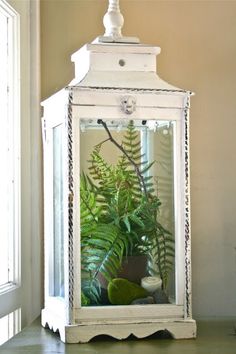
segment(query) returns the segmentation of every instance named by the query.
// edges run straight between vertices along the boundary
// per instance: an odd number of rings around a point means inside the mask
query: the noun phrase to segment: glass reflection
[[[151,120],[134,121],[128,120],[120,122],[103,120],[93,121],[81,121],[80,146],[81,153],[80,160],[81,170],[80,187],[81,235],[82,305],[113,305],[156,304],[174,302],[175,293],[174,260],[174,205],[173,136],[175,129],[175,122]]]
[[[64,297],[64,266],[63,268],[64,260],[64,244],[63,240],[64,234],[63,217],[64,219],[63,206],[63,180],[62,157],[62,125],[53,128],[53,211],[54,209],[53,218],[53,223],[54,237],[53,241],[54,253],[54,262],[53,266],[54,270],[54,296]]]

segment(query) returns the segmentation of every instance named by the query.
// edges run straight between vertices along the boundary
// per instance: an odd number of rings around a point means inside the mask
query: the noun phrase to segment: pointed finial
[[[123,37],[121,31],[122,28],[124,23],[124,19],[122,13],[121,15],[119,4],[119,0],[109,0],[108,10],[107,11],[105,15],[104,14],[103,23],[105,28],[105,32],[104,36],[98,37],[98,41],[101,42],[133,43],[139,43],[139,39],[135,37]]]

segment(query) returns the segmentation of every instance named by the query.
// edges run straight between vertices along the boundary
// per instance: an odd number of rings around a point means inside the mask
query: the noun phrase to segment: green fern
[[[130,121],[125,135],[125,139],[123,143],[126,147],[129,155],[136,163],[142,166],[141,173],[143,176],[148,194],[148,199],[146,204],[141,213],[141,219],[145,226],[146,236],[149,241],[145,249],[151,251],[152,257],[152,262],[156,263],[157,269],[156,273],[161,277],[163,289],[167,289],[169,274],[173,267],[173,261],[175,254],[174,241],[170,232],[167,230],[157,221],[158,217],[158,211],[161,205],[159,199],[154,195],[155,189],[153,183],[153,176],[145,176],[155,162],[155,161],[147,163],[147,161],[141,162],[143,157],[140,153],[141,148],[135,128],[132,121]],[[140,187],[137,182],[137,177],[134,176],[136,195],[140,197]],[[127,160],[127,166],[129,166],[129,162]]]
[[[98,304],[100,301],[101,294],[101,290],[100,285],[98,279],[94,278],[91,273],[82,273],[81,290],[82,288],[81,296],[81,300],[82,306],[86,306],[92,304]],[[84,297],[88,301],[84,302]]]
[[[163,287],[166,289],[169,273],[173,263],[174,251],[174,243],[170,233],[158,222],[158,212],[161,204],[158,198],[154,193],[153,177],[146,174],[155,162],[143,161],[145,157],[141,155],[140,138],[131,120],[124,135],[121,150],[126,151],[119,158],[115,166],[108,164],[102,156],[101,151],[102,143],[95,146],[89,161],[89,168],[90,178],[82,174],[80,187],[81,205],[81,242],[82,264],[82,290],[85,296],[90,299],[92,303],[99,302],[100,292],[99,273],[108,281],[117,276],[121,266],[123,257],[128,255],[147,254],[151,255],[152,262],[156,263],[157,270],[163,282]]]
[[[162,280],[162,289],[166,289],[168,285],[169,275],[173,267],[173,261],[175,254],[174,241],[170,232],[162,227],[158,222],[155,231],[153,235],[153,244],[154,246],[150,255],[151,263],[156,265],[155,271],[151,265],[149,271],[155,275],[159,275]]]
[[[121,232],[119,228],[114,225],[108,224],[98,224],[96,229],[91,236],[87,241],[87,246],[84,250],[83,255],[83,266],[85,266],[85,269],[92,272],[95,279],[100,272],[108,281],[109,281],[116,276],[121,266],[122,258],[126,248],[128,247],[128,243],[126,237]]]

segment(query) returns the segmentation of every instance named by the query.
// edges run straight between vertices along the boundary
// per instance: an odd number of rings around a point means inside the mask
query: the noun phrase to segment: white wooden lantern
[[[137,38],[123,37],[121,31],[123,21],[118,1],[109,2],[108,11],[104,18],[106,30],[105,35],[86,45],[71,56],[75,66],[75,77],[69,85],[43,102],[44,177],[45,215],[45,306],[42,312],[42,325],[59,332],[62,341],[70,343],[83,343],[98,335],[108,335],[122,340],[132,334],[139,339],[165,329],[175,338],[192,338],[196,336],[196,325],[191,312],[191,266],[190,223],[189,168],[189,103],[191,92],[177,88],[160,79],[156,72],[156,58],[161,48],[140,44]],[[138,272],[138,280],[129,277],[124,269],[130,254],[135,263],[130,267]],[[90,208],[90,214],[81,211],[84,195],[88,198],[86,207]],[[140,256],[147,258],[144,269],[139,271],[142,262]],[[106,264],[103,250],[107,251],[106,257],[114,257]],[[110,188],[103,179],[110,178]],[[119,240],[118,246],[114,246],[114,239]]]

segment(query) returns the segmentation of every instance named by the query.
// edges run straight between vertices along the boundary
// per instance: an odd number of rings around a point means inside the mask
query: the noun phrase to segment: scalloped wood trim
[[[48,327],[55,332],[59,330],[61,340],[66,343],[87,343],[93,338],[100,335],[107,335],[120,340],[128,338],[131,334],[138,338],[144,338],[157,332],[165,330],[169,332],[174,339],[181,339],[196,338],[196,322],[193,320],[162,320],[142,323],[131,323],[97,324],[90,325],[83,324],[67,326],[63,325],[61,320],[48,312],[44,311],[42,313],[42,324],[44,327]]]

